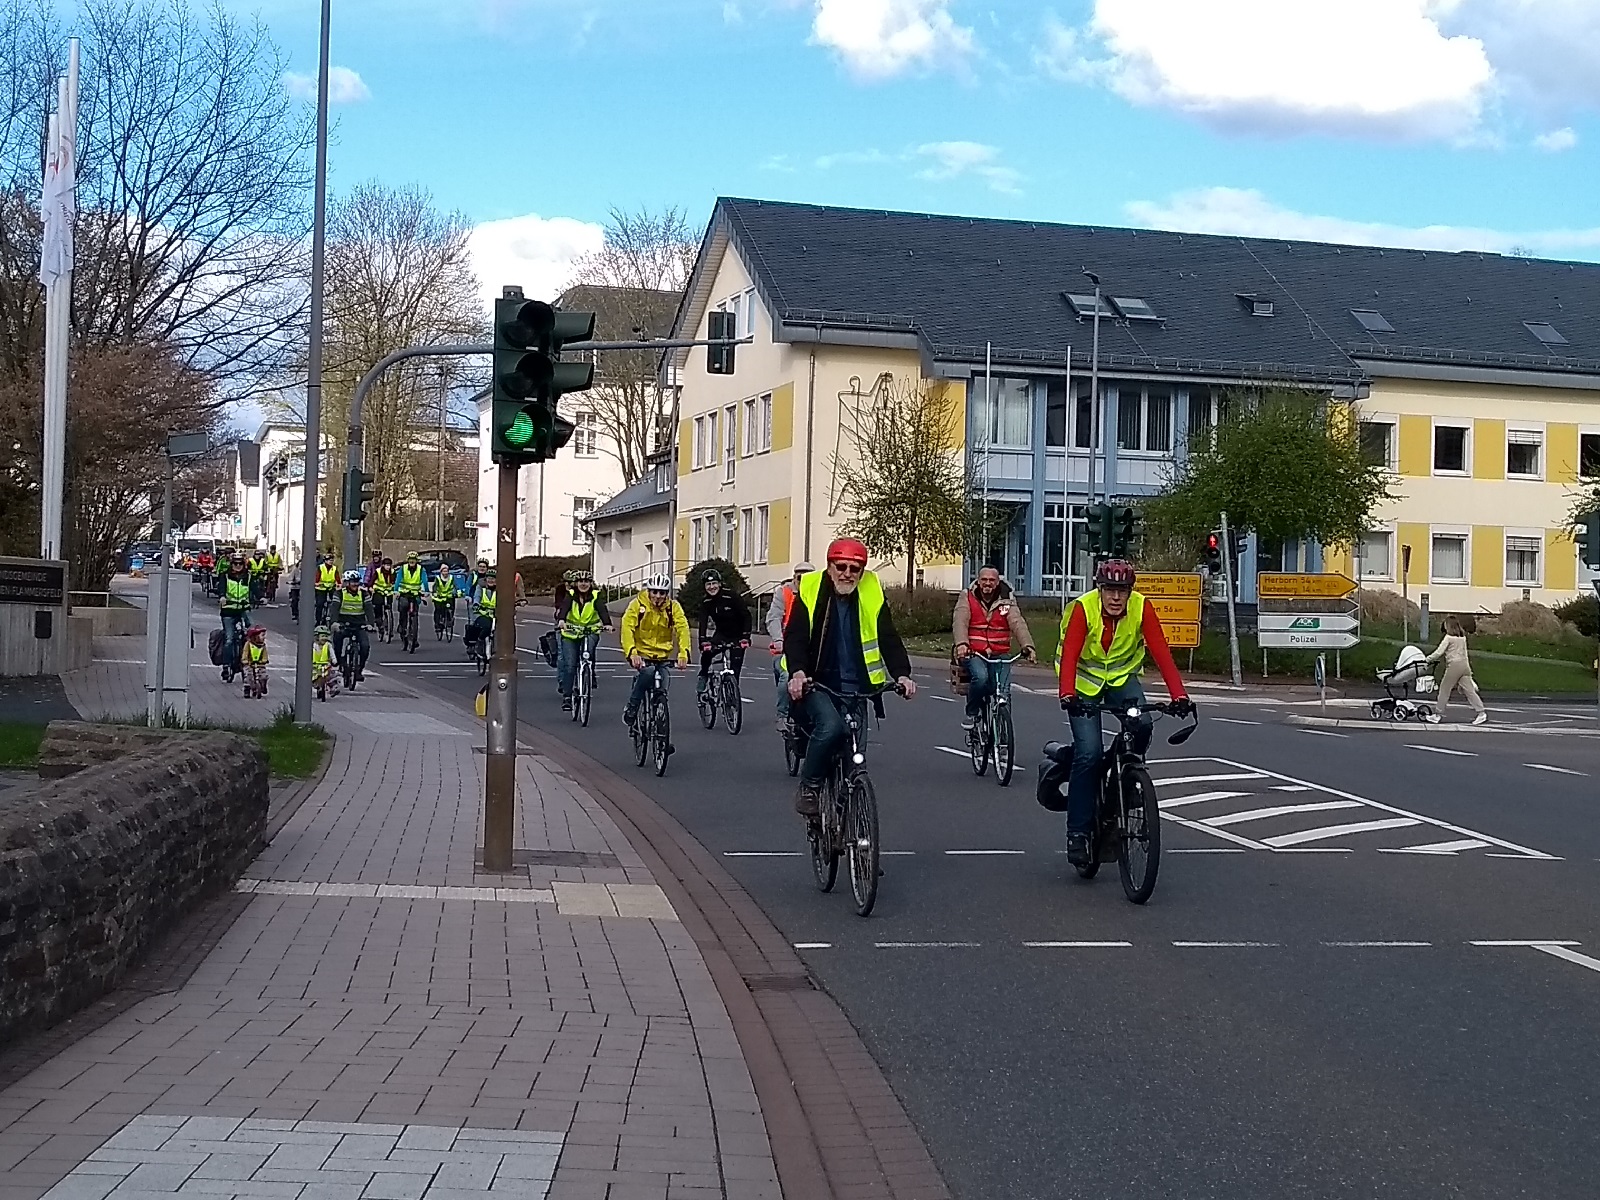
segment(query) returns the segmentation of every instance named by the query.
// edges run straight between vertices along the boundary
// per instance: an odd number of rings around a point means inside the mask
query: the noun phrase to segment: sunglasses
[[[853,575],[859,575],[863,573],[864,567],[860,564],[845,562],[835,562],[830,564],[831,569],[842,574]]]

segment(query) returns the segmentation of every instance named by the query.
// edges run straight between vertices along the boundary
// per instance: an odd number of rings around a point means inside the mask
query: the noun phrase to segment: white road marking
[[[970,757],[968,751],[958,749],[942,745],[936,745],[935,749],[942,752],[964,758]]]
[[[1170,854],[1235,854],[1246,853],[1245,849],[1236,847],[1205,847],[1201,848],[1169,848],[1164,852]]]
[[[1133,944],[1129,941],[1032,941],[1022,943],[1026,948],[1131,948]]]
[[[1263,851],[1270,849],[1263,844],[1225,829],[1217,829],[1203,824],[1195,820],[1167,812],[1162,819],[1225,840],[1243,848]]]
[[[793,944],[794,948],[798,950],[815,949],[823,949],[832,948],[832,944],[825,942],[797,942]]]
[[[1270,790],[1289,793],[1304,792],[1313,790],[1312,788],[1304,785],[1293,784],[1281,785],[1273,785]]]
[[[1273,848],[1295,846],[1307,842],[1316,841],[1351,834],[1414,826],[1423,823],[1418,819],[1405,817],[1401,818],[1391,818],[1310,829],[1263,839],[1266,845]]]
[[[884,850],[880,852],[880,857],[899,856],[914,856],[916,852],[910,851],[898,851]]]
[[[1533,947],[1547,954],[1584,967],[1593,971],[1600,972],[1600,960],[1559,946],[1546,944]]]
[[[1445,747],[1420,744],[1406,744],[1407,748],[1425,752],[1452,756],[1473,757],[1477,756],[1475,752],[1462,751]]]
[[[1295,846],[1292,847],[1271,848],[1274,853],[1285,854],[1347,854],[1354,853],[1354,849],[1347,847],[1321,847]]]
[[[1527,763],[1523,765],[1532,769],[1553,773],[1557,773],[1572,776],[1586,777],[1586,773],[1570,769],[1552,765],[1533,763]]]
[[[979,947],[982,943],[958,941],[932,941],[924,942],[902,941],[874,942],[875,948],[974,948]]]
[[[956,704],[957,700],[953,698],[937,695],[932,695],[932,699],[940,702]]]
[[[1266,778],[1264,772],[1250,771],[1243,772],[1184,776],[1169,778],[1155,778],[1154,781],[1163,788],[1170,788],[1195,783],[1201,783]]]
[[[1548,946],[1569,947],[1582,945],[1580,941],[1550,939],[1504,939],[1500,940],[1470,940],[1469,945],[1480,947],[1544,947]]]
[[[787,852],[765,851],[753,851],[751,852],[724,852],[725,857],[802,857],[802,852],[793,851]]]
[[[1023,855],[1025,851],[1018,849],[946,849],[943,854],[954,856],[1018,855]]]
[[[1162,797],[1159,801],[1159,807],[1163,813],[1172,808],[1215,800],[1227,799],[1244,797],[1253,794],[1248,792],[1226,791],[1213,791],[1169,799]]]
[[[1249,726],[1260,726],[1263,722],[1240,719],[1214,716],[1209,719],[1215,722]]]
[[[1432,943],[1424,941],[1326,941],[1321,944],[1328,947],[1353,948],[1424,948],[1431,947]]]
[[[1347,800],[1332,800],[1293,805],[1282,805],[1225,814],[1210,818],[1202,818],[1202,823],[1214,828],[1297,813],[1321,811],[1328,811],[1361,807],[1359,802]]]
[[[1315,729],[1303,728],[1301,732],[1318,736],[1323,736],[1339,738],[1348,738],[1349,735],[1328,731]]]
[[[1173,941],[1172,946],[1179,948],[1266,948],[1279,947],[1281,943],[1246,941]]]
[[[1452,855],[1464,850],[1483,848],[1490,844],[1480,839],[1472,838],[1432,843],[1400,848],[1380,848],[1379,853],[1389,853]]]
[[[1545,861],[1564,861],[1563,858],[1545,853],[1523,854],[1496,852],[1486,852],[1484,857],[1492,857],[1502,859],[1525,859]]]

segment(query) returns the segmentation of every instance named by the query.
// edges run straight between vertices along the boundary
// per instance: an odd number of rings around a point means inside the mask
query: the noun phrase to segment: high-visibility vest
[[[353,591],[346,589],[340,592],[339,599],[339,615],[344,616],[363,616],[365,611],[365,597],[359,590]]]
[[[884,595],[881,583],[874,572],[864,571],[857,587],[859,628],[863,657],[870,681],[874,687],[885,686],[889,677],[883,661],[878,638],[878,620],[884,606]],[[810,628],[815,631],[817,619],[817,604],[823,576],[821,571],[806,574],[800,582],[800,598],[807,608]]]
[[[381,595],[390,595],[393,591],[393,574],[379,567],[374,573],[374,578],[371,586],[375,593]]]
[[[282,561],[281,556],[274,554],[269,554],[266,559],[266,565],[269,571],[281,571],[282,565]]]
[[[337,569],[330,563],[324,563],[317,567],[316,590],[330,591],[334,590],[338,582]]]
[[[251,595],[248,582],[229,576],[224,579],[225,590],[221,605],[222,611],[244,611],[249,608]]]
[[[247,560],[247,567],[251,575],[260,575],[264,573],[266,569],[266,561],[264,557],[260,556],[253,556]]]
[[[263,644],[259,645],[254,642],[246,642],[246,648],[248,661],[253,664],[260,664],[266,661],[267,647]]]
[[[562,630],[562,636],[572,640],[579,640],[586,636],[588,630],[597,629],[600,624],[596,609],[596,596],[592,593],[587,601],[583,601],[576,595],[569,597],[566,612],[563,618],[566,625]]]
[[[398,569],[399,591],[414,595],[420,595],[425,581],[425,571],[419,564],[414,570],[408,565],[403,565]]]
[[[997,656],[1009,654],[1011,644],[1011,633],[1008,613],[1014,600],[1010,598],[998,600],[992,609],[986,607],[969,588],[967,595],[969,618],[968,647],[975,654]]]
[[[432,598],[439,603],[445,603],[455,600],[455,584],[449,575],[441,575],[434,580],[432,587]]]
[[[1110,647],[1103,646],[1105,624],[1101,594],[1097,588],[1078,598],[1063,617],[1060,642],[1064,642],[1073,607],[1081,608],[1085,618],[1087,633],[1076,671],[1075,692],[1079,697],[1094,697],[1107,687],[1116,687],[1125,682],[1140,670],[1146,655],[1142,626],[1145,598],[1138,592],[1131,593],[1126,615],[1118,622]],[[1061,669],[1061,651],[1059,643],[1056,658],[1056,673],[1059,679]]]
[[[314,667],[326,667],[332,665],[332,652],[333,648],[331,642],[316,642],[313,646],[313,652],[312,659]]]
[[[485,586],[479,593],[476,606],[478,615],[490,617],[494,617],[496,606],[496,591]]]

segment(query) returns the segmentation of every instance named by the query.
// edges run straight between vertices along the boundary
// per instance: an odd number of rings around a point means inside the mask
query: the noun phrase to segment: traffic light
[[[1205,568],[1213,575],[1220,575],[1222,568],[1222,562],[1221,547],[1222,541],[1220,532],[1214,531],[1207,535],[1205,544],[1204,563]]]
[[[707,370],[708,374],[729,375],[734,374],[735,349],[734,345],[714,346],[707,347]],[[708,314],[708,339],[732,341],[737,335],[735,313],[724,311],[714,311]]]
[[[364,472],[360,468],[352,467],[346,473],[344,483],[343,505],[344,519],[346,523],[353,526],[362,522],[366,515],[366,505],[375,498],[375,476]]]
[[[515,466],[547,460],[569,441],[575,428],[557,409],[558,400],[566,393],[585,390],[593,384],[593,363],[559,361],[563,344],[592,340],[596,319],[593,313],[565,313],[546,303],[522,298],[518,289],[507,289],[507,294],[495,301],[491,429],[491,456],[498,464]]]
[[[1129,557],[1133,552],[1141,537],[1140,523],[1142,518],[1136,508],[1123,506],[1112,511],[1113,534],[1113,555],[1117,557]]]
[[[1584,565],[1594,570],[1600,570],[1600,509],[1585,516],[1584,523],[1579,531],[1580,554]]]
[[[1111,506],[1104,504],[1093,504],[1086,507],[1086,529],[1092,558],[1102,559],[1112,555],[1115,542],[1115,511]]]

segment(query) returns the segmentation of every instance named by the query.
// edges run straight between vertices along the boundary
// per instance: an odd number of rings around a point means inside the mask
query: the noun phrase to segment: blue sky
[[[481,227],[474,244],[486,291],[508,282],[555,288],[570,257],[593,244],[608,207],[680,205],[702,220],[719,194],[1033,219],[1480,249],[1527,247],[1543,255],[1600,259],[1600,175],[1592,153],[1600,137],[1600,1],[1576,0],[891,0],[334,0],[333,62],[343,69],[331,174],[335,189],[370,178],[422,184]],[[261,14],[299,73],[315,70],[317,0],[268,0],[234,6]]]

